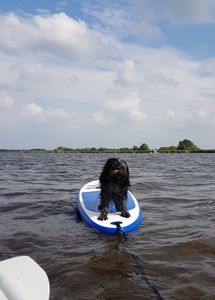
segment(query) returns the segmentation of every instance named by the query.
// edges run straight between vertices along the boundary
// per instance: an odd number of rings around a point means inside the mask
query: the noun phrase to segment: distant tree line
[[[8,149],[0,149],[0,152],[12,152],[17,151],[26,153],[30,152],[31,153],[67,153],[154,153],[209,153],[215,153],[215,149],[201,149],[197,146],[190,140],[186,139],[179,141],[178,146],[165,146],[161,147],[158,149],[150,149],[148,145],[144,143],[139,146],[134,146],[131,148],[127,147],[117,148],[107,148],[101,147],[97,148],[93,147],[83,148],[72,148],[60,146],[55,149],[51,150],[42,149],[38,148],[34,149],[27,149],[29,150],[23,149],[18,150]]]
[[[178,146],[174,146],[164,147],[159,148],[158,151],[160,153],[215,153],[215,149],[202,149],[195,145],[191,140],[185,139],[181,141],[179,141]]]
[[[140,146],[141,147],[133,146],[133,148],[126,147],[118,148],[107,148],[101,147],[97,148],[93,147],[91,148],[75,148],[62,147],[62,146],[55,149],[53,151],[57,153],[148,153],[153,152],[151,151],[146,143],[145,143]]]
[[[174,146],[164,147],[159,148],[158,152],[163,153],[182,153],[196,152],[200,152],[204,151],[197,146],[190,140],[186,139],[182,140],[184,141],[179,141],[178,146]]]
[[[215,149],[211,149],[205,150],[201,149],[197,146],[190,140],[186,139],[179,141],[178,146],[165,146],[161,147],[158,149],[150,149],[148,145],[149,144],[144,143],[139,146],[134,146],[131,148],[126,147],[120,148],[102,148],[104,147],[96,148],[94,147],[90,148],[75,148],[77,149],[62,147],[58,147],[58,148],[54,150],[54,152],[59,153],[154,153],[152,152],[159,153],[215,153]]]

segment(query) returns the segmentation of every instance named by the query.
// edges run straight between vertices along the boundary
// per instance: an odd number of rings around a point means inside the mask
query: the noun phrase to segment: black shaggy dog
[[[115,205],[117,211],[121,211],[121,216],[126,218],[131,217],[126,207],[126,200],[128,188],[130,185],[129,174],[129,170],[126,162],[123,160],[115,158],[109,158],[104,166],[100,176],[100,181],[101,191],[100,195],[101,201],[99,206],[99,210],[101,211],[100,217],[99,215],[98,220],[108,220],[107,214],[108,216],[108,208],[110,201],[113,201]]]

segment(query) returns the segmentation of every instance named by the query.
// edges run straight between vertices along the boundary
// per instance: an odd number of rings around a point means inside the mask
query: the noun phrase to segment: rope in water
[[[147,277],[144,270],[142,261],[141,260],[138,256],[132,253],[129,253],[133,262],[134,262],[136,271],[136,274],[141,276],[142,278],[147,284],[156,296],[156,300],[164,300],[162,296],[161,296],[159,292],[151,283]],[[118,234],[121,236],[123,242],[124,244],[127,240],[127,237],[120,225],[119,223],[114,224],[116,225]]]

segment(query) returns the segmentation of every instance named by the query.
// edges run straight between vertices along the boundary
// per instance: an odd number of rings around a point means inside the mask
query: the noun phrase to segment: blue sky
[[[181,139],[188,138],[202,148],[215,148],[215,144],[213,139],[215,126],[215,46],[214,38],[215,26],[215,2],[211,0],[177,0],[77,1],[68,1],[0,1],[0,61],[1,65],[0,76],[0,148],[53,148],[58,146],[79,147],[103,146],[108,147],[117,147],[139,145],[146,142],[151,148],[177,144]]]

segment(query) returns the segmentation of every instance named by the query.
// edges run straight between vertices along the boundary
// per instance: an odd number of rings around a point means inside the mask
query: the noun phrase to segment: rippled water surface
[[[143,211],[144,221],[141,227],[136,231],[127,235],[127,239],[104,234],[87,227],[85,223],[78,221],[75,209],[78,190],[87,182],[98,178],[102,167],[109,155],[105,154],[42,154],[0,153],[0,260],[6,259],[19,255],[29,255],[43,267],[48,275],[51,287],[51,300],[88,299],[157,299],[156,291],[165,299],[215,299],[215,154],[128,154],[120,156],[127,160],[130,170],[132,191],[138,200]]]

